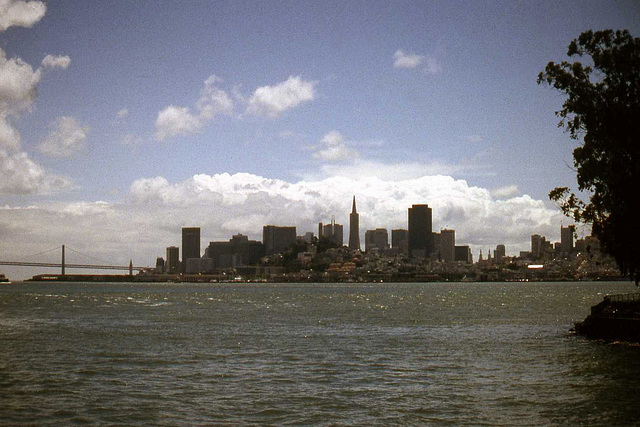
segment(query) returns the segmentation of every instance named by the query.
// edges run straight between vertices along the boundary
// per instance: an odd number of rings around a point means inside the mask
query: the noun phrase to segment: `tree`
[[[549,193],[550,199],[558,202],[564,213],[579,222],[592,224],[592,233],[600,239],[603,249],[614,257],[622,274],[632,277],[638,286],[640,271],[640,211],[639,207],[640,161],[640,38],[633,38],[627,30],[585,31],[569,44],[567,56],[587,57],[588,63],[562,61],[559,65],[550,61],[538,77],[538,84],[547,83],[568,96],[560,110],[555,113],[561,120],[558,126],[566,128],[572,138],[581,142],[574,150],[573,155],[577,176],[578,189],[591,195],[586,203],[566,187],[556,188]]]

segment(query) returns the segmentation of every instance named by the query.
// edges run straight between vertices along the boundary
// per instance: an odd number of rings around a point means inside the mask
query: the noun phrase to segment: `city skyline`
[[[361,244],[366,230],[405,228],[407,206],[427,202],[433,209],[433,230],[455,229],[457,241],[468,243],[475,255],[502,242],[509,254],[528,249],[532,233],[560,241],[559,226],[571,224],[547,198],[548,191],[557,186],[576,187],[571,157],[575,142],[556,127],[562,98],[553,89],[536,85],[537,74],[549,60],[564,60],[568,43],[585,29],[626,28],[638,35],[640,7],[637,2],[452,3],[448,2],[377,4],[368,3],[192,2],[90,4],[85,2],[32,3],[0,1],[0,251],[5,258],[17,259],[64,243],[100,257],[117,257],[117,263],[153,260],[167,247],[179,244],[181,226],[201,225],[211,240],[225,240],[237,232],[259,240],[264,224],[295,223],[304,231],[315,231],[319,220],[349,224],[350,195],[357,194]],[[11,278],[29,275],[2,268]],[[589,232],[578,227],[579,236]]]

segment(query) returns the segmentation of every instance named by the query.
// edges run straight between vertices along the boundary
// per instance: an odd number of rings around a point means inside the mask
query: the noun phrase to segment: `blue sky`
[[[434,227],[456,227],[458,244],[471,244],[475,251],[505,242],[510,253],[526,249],[530,234],[539,233],[558,240],[561,217],[546,195],[554,186],[575,186],[571,154],[575,144],[557,125],[562,95],[535,82],[548,60],[564,60],[568,43],[584,30],[614,28],[639,33],[639,2],[512,2],[274,2],[70,1],[41,3],[0,0],[0,46],[5,56],[0,69],[0,119],[0,207],[0,231],[3,255],[16,259],[32,250],[70,238],[68,232],[83,224],[90,228],[74,244],[105,253],[140,257],[140,264],[163,253],[165,246],[179,243],[179,228],[186,224],[203,226],[203,244],[240,232],[260,239],[261,224],[280,222],[297,225],[301,234],[333,216],[347,225],[351,196],[356,193],[365,227],[406,227],[406,208],[414,202],[434,205]],[[112,236],[119,229],[130,238]],[[529,213],[515,225],[513,217]]]

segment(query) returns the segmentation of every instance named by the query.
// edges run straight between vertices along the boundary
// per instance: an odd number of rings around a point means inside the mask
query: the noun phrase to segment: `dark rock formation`
[[[591,338],[602,339],[609,341],[623,341],[627,342],[640,343],[640,302],[639,295],[635,294],[621,296],[608,296],[600,303],[591,308],[591,313],[583,322],[575,323],[575,333]]]

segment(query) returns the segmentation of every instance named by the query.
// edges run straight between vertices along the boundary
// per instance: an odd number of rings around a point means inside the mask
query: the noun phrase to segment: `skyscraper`
[[[200,227],[182,227],[182,272],[186,272],[187,259],[201,258],[200,247]]]
[[[381,251],[385,250],[389,248],[388,239],[388,233],[387,229],[382,228],[378,228],[374,230],[367,230],[365,233],[365,249],[368,253],[374,249]]]
[[[263,228],[263,242],[266,255],[271,255],[283,252],[296,242],[296,226],[283,226],[265,225]]]
[[[433,251],[432,220],[432,209],[426,204],[414,204],[408,211],[409,245],[409,255],[416,257],[429,257]]]
[[[330,224],[325,224],[323,230],[323,234],[324,238],[328,239],[336,244],[341,247],[343,246],[343,225],[335,223],[335,219],[333,216]]]
[[[166,248],[166,252],[165,271],[167,273],[171,273],[171,274],[179,272],[179,248],[175,246],[171,246]]]
[[[451,262],[455,261],[455,230],[447,229],[442,229],[440,233],[440,254],[442,261],[447,262]]]
[[[408,251],[408,230],[404,229],[393,229],[392,232],[392,247],[397,249],[398,253],[406,254]]]
[[[568,254],[574,251],[574,242],[573,240],[575,227],[576,226],[572,225],[567,227],[561,227],[561,238],[560,249],[562,253]]]
[[[353,202],[352,211],[350,215],[350,226],[349,245],[349,249],[354,250],[360,250],[359,227],[359,215],[356,210],[356,205],[355,194],[353,197]]]

